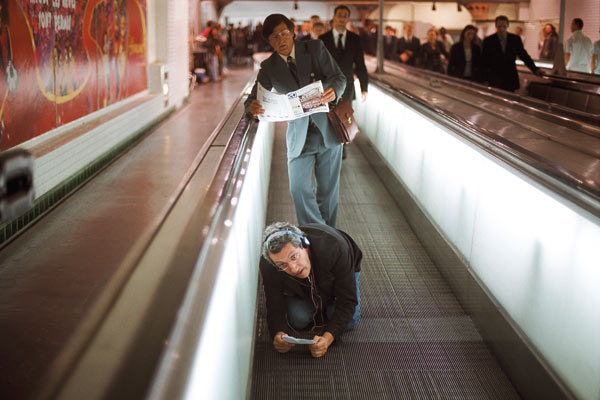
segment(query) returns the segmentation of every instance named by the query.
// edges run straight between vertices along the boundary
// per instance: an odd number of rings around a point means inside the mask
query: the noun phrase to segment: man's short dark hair
[[[584,24],[582,19],[580,18],[575,18],[574,20],[573,18],[573,22],[580,30],[582,29]]]
[[[283,22],[289,28],[290,32],[294,33],[294,25],[292,21],[282,14],[272,14],[267,16],[263,24],[263,37],[267,40],[269,40],[269,36],[273,33],[274,29]]]
[[[509,24],[509,20],[507,16],[503,15],[500,15],[495,18],[495,24],[496,26],[499,21],[504,21],[508,23],[506,24]]]
[[[339,9],[346,10],[346,12],[347,10],[349,17],[351,13],[350,8],[344,5],[338,5],[334,10],[334,15],[336,14]]]

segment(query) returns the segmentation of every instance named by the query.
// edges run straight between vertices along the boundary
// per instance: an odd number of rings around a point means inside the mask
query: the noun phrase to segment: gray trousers
[[[324,144],[322,134],[315,125],[309,124],[306,141],[303,149],[299,157],[288,158],[288,171],[290,186],[290,191],[295,207],[297,219],[300,225],[311,223],[320,223],[335,227],[339,200],[339,182],[342,158],[342,145],[327,149]],[[313,170],[315,179],[313,181]]]

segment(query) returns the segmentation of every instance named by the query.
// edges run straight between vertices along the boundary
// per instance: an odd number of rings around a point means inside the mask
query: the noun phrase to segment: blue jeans
[[[315,311],[314,306],[310,300],[291,296],[286,296],[287,308],[287,318],[290,325],[295,329],[301,330],[309,326],[313,321],[313,315]],[[359,278],[360,272],[355,272],[357,304],[352,318],[346,327],[347,330],[354,328],[360,320],[360,301]],[[334,304],[327,307],[326,312],[327,319],[331,319],[331,318],[335,310]]]

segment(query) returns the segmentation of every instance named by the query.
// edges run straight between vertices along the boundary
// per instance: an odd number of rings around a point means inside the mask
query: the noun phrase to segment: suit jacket
[[[555,54],[558,41],[558,35],[551,35],[550,38],[545,38],[542,47],[540,51],[539,58],[543,60],[548,60],[553,61]]]
[[[365,66],[363,50],[359,36],[349,31],[346,31],[346,40],[344,48],[342,52],[338,51],[334,43],[333,31],[329,31],[319,37],[336,61],[346,78],[346,88],[342,98],[351,101],[355,98],[354,87],[354,74],[356,74],[360,83],[361,91],[368,91],[368,73]]]
[[[428,42],[427,42],[422,45],[419,52],[418,57],[417,65],[422,68],[430,70],[441,73],[444,73],[444,65],[441,58],[442,54],[446,59],[448,56],[444,43],[438,40],[434,50]]]
[[[405,37],[401,37],[398,41],[397,46],[397,52],[398,56],[408,50],[412,51],[412,55],[406,64],[415,66],[417,58],[419,53],[421,45],[419,39],[413,36],[409,43]]]
[[[275,89],[278,93],[285,94],[298,89],[311,83],[311,54],[320,70],[320,76],[324,90],[332,86],[338,99],[346,87],[346,79],[333,58],[320,40],[312,40],[304,42],[295,39],[294,43],[298,78],[300,86],[295,80],[286,63],[277,52],[273,52],[271,56],[262,62],[258,74],[257,79],[250,94],[244,103],[247,115],[249,112],[249,104],[256,99],[258,81],[267,90]],[[300,155],[305,144],[309,122],[309,118],[313,120],[323,136],[325,147],[332,148],[340,144],[334,129],[328,119],[327,113],[323,112],[313,114],[309,117],[304,117],[289,121],[286,134],[287,152],[289,159]],[[304,44],[308,45],[308,52]]]
[[[484,79],[488,81],[489,85],[498,88],[510,91],[514,91],[520,87],[518,74],[515,62],[517,55],[533,73],[538,70],[533,61],[524,48],[521,40],[518,35],[507,33],[506,51],[502,52],[500,41],[498,34],[491,35],[485,38],[483,44],[482,57],[484,65]]]
[[[394,36],[384,36],[383,38],[384,50],[384,58],[390,60],[397,61],[397,48],[398,38]]]
[[[482,69],[482,60],[480,47],[476,44],[472,42],[471,77],[465,77],[464,73],[466,62],[464,47],[462,42],[457,42],[451,47],[450,56],[448,67],[448,75],[475,81],[481,81]]]
[[[369,55],[376,55],[377,41],[377,35],[370,32],[365,29],[362,26],[359,30],[359,34],[360,42],[364,52]]]

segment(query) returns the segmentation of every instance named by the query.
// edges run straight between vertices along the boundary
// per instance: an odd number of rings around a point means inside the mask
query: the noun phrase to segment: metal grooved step
[[[364,252],[360,281],[361,303],[361,320],[355,329],[344,334],[341,341],[334,343],[323,358],[313,359],[305,346],[297,346],[285,355],[276,352],[267,328],[264,292],[259,288],[251,398],[258,400],[311,399],[425,399],[520,399],[519,395],[483,342],[470,317],[466,314],[413,233],[390,195],[357,147],[350,144],[347,148],[348,157],[343,161],[340,194],[340,207],[337,227],[351,234]],[[276,221],[296,221],[288,186],[284,128],[278,126],[276,134],[270,185],[267,224]]]

